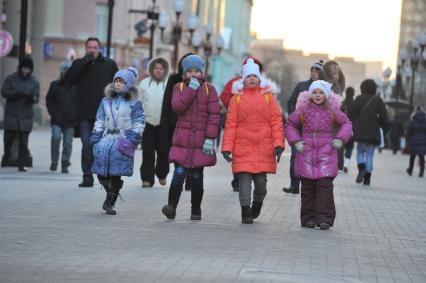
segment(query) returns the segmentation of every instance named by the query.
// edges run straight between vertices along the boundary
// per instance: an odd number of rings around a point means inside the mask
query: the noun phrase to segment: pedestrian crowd
[[[336,215],[333,193],[335,177],[347,173],[355,142],[358,172],[355,182],[369,186],[372,180],[374,153],[388,131],[394,155],[399,150],[401,137],[405,135],[410,153],[408,175],[413,175],[416,156],[420,164],[419,176],[423,178],[426,149],[426,113],[421,107],[416,107],[406,132],[399,116],[388,122],[385,104],[378,94],[378,88],[374,80],[366,79],[360,84],[361,95],[355,96],[355,88],[345,86],[345,77],[339,62],[318,60],[310,68],[310,78],[297,84],[288,101],[286,119],[263,74],[265,68],[258,59],[250,56],[242,62],[240,75],[228,81],[220,97],[206,74],[204,59],[198,55],[190,53],[182,57],[175,73],[171,74],[168,60],[161,57],[153,58],[147,66],[148,76],[138,83],[138,71],[132,67],[119,70],[115,62],[100,53],[100,40],[91,36],[86,42],[86,54],[83,58],[61,62],[59,78],[51,83],[46,98],[46,106],[51,118],[51,171],[56,171],[60,162],[62,173],[69,173],[73,137],[80,137],[82,144],[81,160],[82,180],[79,187],[94,187],[94,173],[107,194],[102,207],[110,215],[116,214],[115,205],[123,185],[123,176],[132,176],[136,151],[140,144],[142,151],[142,163],[140,167],[141,186],[145,188],[153,187],[157,178],[160,185],[165,187],[172,162],[174,166],[167,202],[161,211],[169,219],[174,219],[183,188],[191,192],[191,220],[201,220],[204,189],[204,168],[217,164],[216,149],[220,148],[223,158],[232,165],[232,187],[239,195],[242,223],[250,224],[259,216],[267,193],[267,174],[275,174],[287,141],[291,148],[289,172],[291,181],[289,186],[282,189],[285,193],[301,194],[300,226],[325,230],[333,226]],[[34,67],[30,56],[20,59],[17,71],[7,77],[1,86],[1,94],[6,100],[4,123],[4,153],[1,166],[17,165],[19,170],[25,172],[32,162],[28,146],[29,135],[32,129],[34,112],[33,107],[39,101],[40,91],[39,83],[32,75]],[[17,139],[17,159],[13,160],[13,147]],[[223,128],[223,137],[220,145],[221,128]],[[60,155],[61,139],[63,148]]]

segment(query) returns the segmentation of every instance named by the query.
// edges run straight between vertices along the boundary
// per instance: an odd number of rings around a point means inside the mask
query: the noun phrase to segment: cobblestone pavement
[[[349,174],[339,176],[335,182],[335,198],[337,213],[336,225],[329,231],[301,228],[299,221],[300,196],[282,193],[281,187],[289,184],[288,170],[289,154],[285,155],[280,164],[278,175],[268,177],[268,193],[261,216],[251,225],[241,225],[238,195],[230,189],[231,169],[220,156],[218,166],[205,170],[205,197],[203,203],[203,221],[195,222],[190,220],[190,194],[184,192],[174,221],[167,221],[160,212],[167,199],[168,187],[141,188],[138,172],[132,178],[126,178],[122,195],[125,202],[117,201],[117,216],[107,216],[101,209],[104,193],[98,184],[93,188],[77,188],[81,178],[79,166],[80,142],[75,139],[70,175],[48,171],[50,155],[50,134],[48,130],[38,130],[30,135],[30,145],[36,166],[26,173],[18,173],[16,168],[0,168],[0,282],[397,282],[426,282],[426,181],[417,177],[409,177],[404,173],[409,157],[401,155],[394,156],[387,151],[377,155],[371,188],[355,184],[355,160],[351,165]],[[140,164],[141,153],[137,151],[138,159],[136,164]]]

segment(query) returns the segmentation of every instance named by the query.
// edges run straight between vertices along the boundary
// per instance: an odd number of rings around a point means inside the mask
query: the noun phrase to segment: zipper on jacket
[[[197,104],[198,90],[197,88],[195,95],[194,102],[193,100],[195,112],[194,110],[193,112],[191,122],[191,131],[193,135],[191,146],[190,168],[192,168],[193,160],[193,156],[195,145],[196,133],[196,129],[194,129],[194,125],[196,125],[194,118],[196,118],[197,112],[197,108],[198,110]]]

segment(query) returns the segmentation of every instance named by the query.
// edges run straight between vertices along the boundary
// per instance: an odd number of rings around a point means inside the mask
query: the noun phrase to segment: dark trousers
[[[12,152],[11,153],[13,143],[16,136],[19,140],[18,158],[17,163],[19,167],[23,167],[26,165],[28,156],[29,156],[28,144],[29,136],[30,132],[15,131],[9,130],[5,130],[4,133],[4,154],[3,159],[7,161],[8,160],[10,159]]]
[[[344,146],[345,154],[344,152],[344,157],[348,159],[351,159],[352,154],[354,146],[354,142],[351,138],[348,143]]]
[[[291,182],[290,187],[294,189],[298,189],[300,185],[300,179],[297,177],[296,176],[294,170],[294,165],[297,151],[295,147],[293,146],[291,146],[291,150],[290,167],[290,174]]]
[[[80,136],[82,144],[82,153],[81,166],[83,174],[83,179],[89,182],[93,182],[93,176],[91,171],[91,167],[94,159],[93,154],[93,148],[90,142],[90,137],[91,137],[94,125],[94,121],[90,120],[83,120],[79,122],[79,126]]]
[[[100,184],[107,184],[109,181],[114,182],[120,182],[121,180],[121,176],[107,176],[97,175],[98,181],[99,179]]]
[[[391,145],[393,153],[394,154],[396,154],[399,149],[400,151],[400,145],[401,137],[391,137]]]
[[[425,164],[425,157],[424,155],[417,155],[418,156],[419,156],[420,164],[420,173],[424,174]],[[412,171],[413,171],[416,155],[412,155],[410,155],[409,166],[409,170]]]
[[[302,185],[301,190],[301,225],[304,226],[308,222],[314,222],[318,226],[322,223],[326,223],[333,226],[336,215],[333,192],[333,178],[323,178],[315,180],[303,178],[301,180]]]
[[[165,179],[169,172],[168,151],[167,147],[162,130],[159,126],[153,126],[147,123],[146,123],[143,135],[142,144],[142,153],[143,159],[140,171],[141,178],[143,181],[147,181],[154,185],[155,181],[154,178],[155,174],[159,179]]]
[[[344,166],[344,149],[345,151],[344,147],[341,147],[338,151],[337,149],[338,165],[338,170],[343,170]]]
[[[203,167],[199,168],[193,168],[189,169],[176,164],[172,179],[169,192],[168,204],[176,208],[180,198],[185,178],[190,178],[191,194],[191,198],[192,210],[201,211],[201,204],[203,196],[204,191],[203,186]]]
[[[238,173],[239,183],[239,198],[241,206],[251,206],[251,199],[252,183],[254,183],[253,200],[256,202],[263,202],[264,199],[267,193],[266,185],[267,183],[267,178],[266,173],[257,173],[255,174],[246,172]]]

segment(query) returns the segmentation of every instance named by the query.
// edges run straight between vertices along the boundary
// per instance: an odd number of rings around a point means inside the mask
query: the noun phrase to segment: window
[[[108,17],[108,6],[105,4],[96,4],[96,14],[95,33],[97,38],[101,41],[105,42],[107,38]]]

